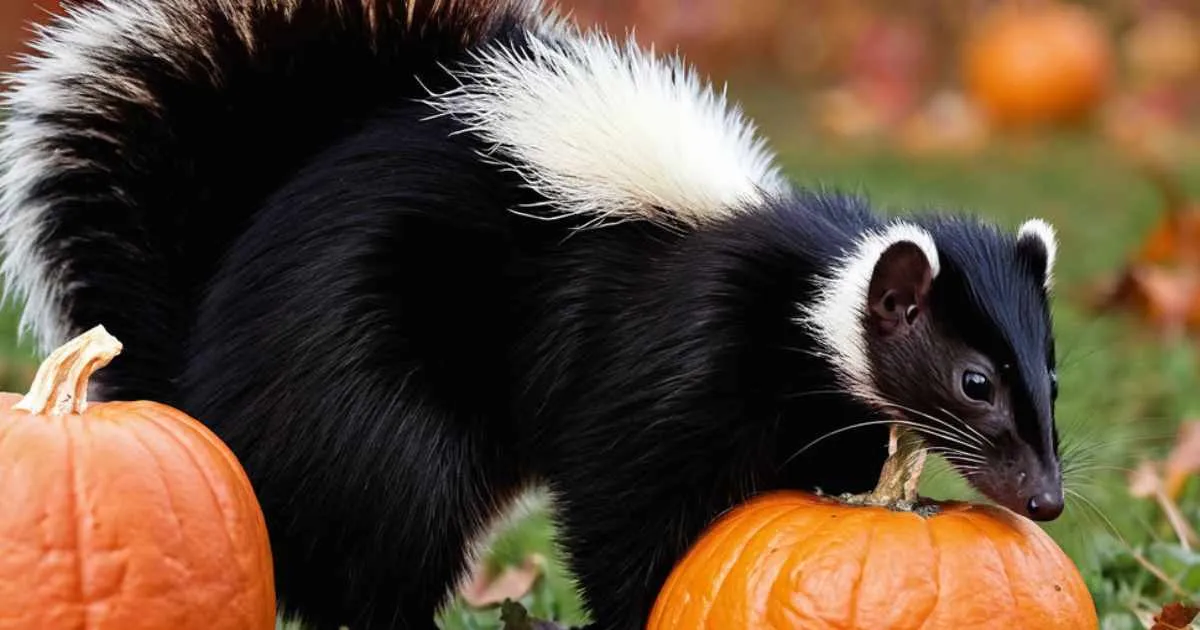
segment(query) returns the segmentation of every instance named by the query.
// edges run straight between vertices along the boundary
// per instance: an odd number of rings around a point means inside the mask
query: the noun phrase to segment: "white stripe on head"
[[[494,46],[478,53],[472,66],[458,70],[459,88],[433,96],[426,102],[439,113],[454,117],[496,149],[488,155],[518,173],[528,186],[547,199],[557,215],[585,215],[591,224],[634,219],[694,225],[762,202],[787,186],[765,145],[738,109],[727,105],[724,93],[717,93],[677,57],[661,59],[639,48],[631,37],[623,46],[596,31],[552,40],[531,38],[525,50]]]
[[[1035,239],[1041,243],[1046,253],[1044,288],[1048,290],[1053,286],[1053,271],[1056,260],[1057,250],[1057,237],[1054,228],[1045,220],[1034,218],[1024,222],[1018,229],[1018,240]]]
[[[879,230],[867,232],[858,238],[852,250],[836,261],[818,281],[818,289],[809,304],[801,305],[798,323],[807,327],[822,347],[820,353],[832,362],[846,388],[864,400],[877,400],[869,358],[867,354],[865,321],[868,305],[868,293],[875,267],[886,250],[897,243],[911,242],[921,249],[930,265],[932,278],[936,279],[940,269],[939,255],[932,237],[926,230],[911,223],[896,220]]]

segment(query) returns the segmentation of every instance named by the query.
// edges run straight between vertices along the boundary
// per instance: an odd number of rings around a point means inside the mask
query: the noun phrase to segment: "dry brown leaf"
[[[1155,496],[1163,486],[1163,482],[1158,462],[1146,460],[1141,462],[1137,468],[1129,473],[1129,486],[1130,494],[1137,498],[1150,498]]]
[[[1185,422],[1180,428],[1175,444],[1167,458],[1165,465],[1165,489],[1168,496],[1173,499],[1177,498],[1188,478],[1200,471],[1200,421]]]
[[[1170,331],[1181,330],[1189,324],[1200,324],[1200,270],[1174,269],[1160,266],[1142,265],[1132,265],[1111,285],[1103,292],[1098,302],[1101,309],[1120,309],[1132,311],[1159,329]]]
[[[1195,619],[1200,612],[1200,608],[1180,603],[1173,603],[1165,606],[1153,619],[1154,623],[1149,630],[1188,630]]]
[[[1200,288],[1193,274],[1181,273],[1167,268],[1146,266],[1133,269],[1134,281],[1140,285],[1146,297],[1152,318],[1170,322],[1186,321],[1194,293]]]
[[[1158,191],[1163,201],[1162,215],[1131,254],[1130,262],[1114,282],[1101,292],[1098,307],[1103,310],[1118,309],[1132,311],[1158,329],[1171,335],[1177,335],[1186,331],[1200,332],[1200,205],[1192,200],[1163,152],[1134,142],[1128,149],[1140,169]]]
[[[545,558],[538,554],[532,554],[518,566],[508,566],[497,574],[491,575],[485,563],[478,563],[469,582],[460,589],[460,595],[469,606],[476,608],[482,608],[499,605],[506,600],[518,600],[530,592],[544,570]]]
[[[1167,482],[1164,481],[1163,466],[1159,461],[1144,461],[1129,474],[1129,490],[1131,495],[1137,498],[1153,498],[1163,510],[1182,545],[1189,550],[1197,541],[1197,534],[1180,511],[1174,500],[1174,496],[1169,494]],[[1182,487],[1182,481],[1173,481],[1178,487]],[[1192,433],[1200,433],[1193,429]]]
[[[1137,262],[1144,264],[1161,265],[1177,265],[1195,268],[1200,261],[1200,208],[1190,205],[1162,218],[1144,240],[1137,255]]]

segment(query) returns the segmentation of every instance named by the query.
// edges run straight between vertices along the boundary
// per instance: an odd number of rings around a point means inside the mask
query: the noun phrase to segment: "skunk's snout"
[[[1036,521],[1052,521],[1062,514],[1064,507],[1064,498],[1061,490],[1053,490],[1051,491],[1043,491],[1028,498],[1025,507],[1025,516]]]
[[[1062,515],[1065,505],[1064,491],[1061,473],[1057,458],[1044,458],[1037,455],[1032,448],[1022,442],[998,440],[1004,447],[993,454],[987,467],[974,471],[968,478],[974,486],[993,501],[1018,514],[1035,521],[1053,521]]]
[[[986,484],[987,488],[981,488],[994,500],[1010,510],[1035,521],[1054,521],[1064,512],[1064,497],[1062,488],[1055,475],[1047,475],[1042,479],[1032,483],[1028,481],[1011,483],[1012,478],[1001,475],[997,478]],[[1018,475],[1017,479],[1029,480],[1027,476]]]

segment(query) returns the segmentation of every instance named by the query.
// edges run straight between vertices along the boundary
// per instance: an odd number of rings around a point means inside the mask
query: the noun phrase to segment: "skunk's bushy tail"
[[[34,51],[12,77],[0,147],[0,222],[7,290],[26,303],[22,329],[34,333],[43,352],[96,323],[105,325],[126,344],[124,354],[99,376],[105,397],[174,399],[170,380],[178,373],[194,304],[225,248],[266,196],[306,160],[378,106],[433,89],[442,63],[511,29],[546,30],[554,25],[535,0],[97,0],[68,8],[64,16],[37,30]]]

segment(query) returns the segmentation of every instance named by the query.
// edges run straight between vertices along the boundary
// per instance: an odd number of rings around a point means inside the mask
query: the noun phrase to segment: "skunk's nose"
[[[1051,521],[1060,516],[1064,508],[1064,501],[1061,493],[1053,492],[1045,492],[1029,497],[1026,507],[1027,516],[1033,520],[1038,521]]]

